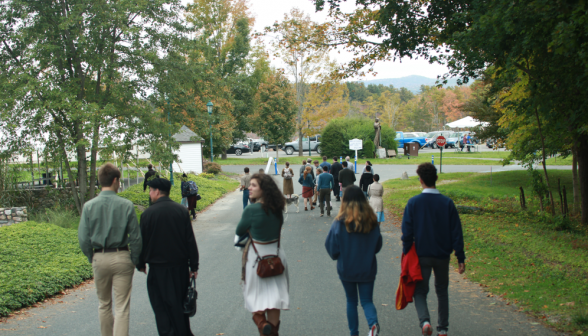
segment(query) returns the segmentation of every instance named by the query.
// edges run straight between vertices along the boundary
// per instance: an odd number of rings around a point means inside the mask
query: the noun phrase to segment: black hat
[[[155,178],[148,182],[148,186],[152,188],[157,189],[166,193],[169,193],[171,189],[171,183],[169,180],[161,178]]]

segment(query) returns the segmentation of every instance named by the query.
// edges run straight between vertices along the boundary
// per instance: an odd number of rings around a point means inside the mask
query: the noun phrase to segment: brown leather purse
[[[278,249],[276,255],[268,255],[261,257],[260,256],[251,237],[251,243],[257,256],[256,262],[257,264],[257,275],[262,278],[272,277],[274,276],[281,275],[285,269],[279,256],[279,252],[281,235],[278,239]]]

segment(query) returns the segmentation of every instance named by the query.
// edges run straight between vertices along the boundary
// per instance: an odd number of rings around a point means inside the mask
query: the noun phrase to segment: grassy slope
[[[468,269],[465,275],[471,280],[479,283],[493,295],[499,296],[561,330],[570,331],[588,331],[588,240],[585,229],[577,227],[573,230],[559,231],[553,229],[560,223],[537,211],[537,202],[530,199],[529,189],[525,189],[529,210],[521,211],[518,199],[518,187],[527,185],[527,173],[523,171],[494,173],[491,182],[489,174],[462,173],[440,175],[438,187],[442,193],[451,197],[456,204],[480,207],[482,211],[460,215],[463,225]],[[421,189],[415,177],[407,181],[393,180],[384,183],[387,193],[385,197],[386,206],[400,219],[404,206],[409,198],[419,193]],[[569,187],[571,201],[571,171],[550,171],[550,177],[555,180],[559,179]]]

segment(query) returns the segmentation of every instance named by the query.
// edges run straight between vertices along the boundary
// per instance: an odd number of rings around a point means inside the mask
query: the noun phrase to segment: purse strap
[[[256,263],[254,263],[253,267],[255,267],[255,264],[262,259],[258,252],[255,246],[255,244],[250,232],[248,231],[250,237],[251,243],[255,252],[257,256]],[[279,255],[280,244],[281,238],[281,231],[282,223],[280,226],[280,233],[278,239],[277,255]]]

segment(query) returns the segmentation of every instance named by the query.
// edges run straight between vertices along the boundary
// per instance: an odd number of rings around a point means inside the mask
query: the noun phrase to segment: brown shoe
[[[304,210],[307,211],[308,211],[308,208],[306,206]]]
[[[253,320],[256,325],[257,325],[260,335],[260,336],[264,336],[271,335],[272,333],[272,325],[266,320],[265,313],[256,313],[254,314],[253,315]]]
[[[313,210],[315,208],[311,206],[311,209],[309,210]]]
[[[270,335],[271,336],[279,336],[278,331],[279,331],[280,321],[278,321],[278,322],[274,327],[274,325],[270,323],[272,327],[272,331]]]

